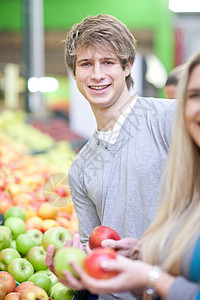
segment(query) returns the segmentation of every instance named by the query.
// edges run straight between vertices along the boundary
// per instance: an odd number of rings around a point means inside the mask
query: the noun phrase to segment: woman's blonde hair
[[[193,70],[200,62],[200,52],[192,57],[190,61],[186,65],[178,86],[178,104],[175,122],[169,154],[162,182],[162,190],[160,198],[164,200],[163,204],[159,208],[157,216],[155,220],[143,236],[141,240],[141,255],[143,260],[150,263],[159,265],[168,272],[174,275],[180,275],[180,261],[183,254],[192,244],[192,241],[199,232],[200,228],[200,149],[192,139],[186,128],[184,117],[185,112],[186,94],[188,83]]]
[[[96,16],[88,16],[81,22],[73,25],[71,29],[67,34],[65,42],[65,61],[66,65],[72,72],[75,76],[76,62],[77,50],[79,47],[91,45],[101,49],[105,49],[106,44],[111,45],[115,53],[119,59],[123,70],[124,70],[128,62],[133,63],[135,59],[136,49],[136,41],[132,34],[126,26],[120,21],[113,16],[100,14]],[[131,75],[126,77],[126,84],[128,89],[133,85],[133,81]]]

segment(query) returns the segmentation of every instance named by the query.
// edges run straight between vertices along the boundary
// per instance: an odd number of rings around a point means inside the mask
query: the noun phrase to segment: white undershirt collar
[[[97,138],[98,138],[105,141],[106,142],[110,142],[108,143],[113,144],[115,143],[118,136],[123,123],[131,111],[136,101],[136,98],[134,98],[134,99],[131,103],[126,109],[119,117],[116,122],[112,130],[106,131],[99,131],[96,129]]]

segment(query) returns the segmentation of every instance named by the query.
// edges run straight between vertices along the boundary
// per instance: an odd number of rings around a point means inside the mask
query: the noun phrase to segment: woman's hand
[[[115,250],[116,250],[117,254],[127,257],[129,257],[131,249],[137,244],[138,240],[134,238],[125,238],[120,240],[114,241],[116,240],[109,239],[102,241],[101,246],[107,248],[111,248]]]
[[[70,284],[70,287],[73,286],[73,288],[78,290],[83,289],[88,289],[91,293],[96,294],[119,293],[126,291],[132,291],[138,294],[139,290],[141,295],[143,289],[146,285],[147,276],[147,272],[151,269],[151,266],[141,261],[133,261],[122,256],[117,256],[116,260],[110,259],[112,260],[107,261],[102,264],[103,269],[110,271],[118,271],[119,274],[109,279],[103,280],[95,279],[89,276],[79,265],[74,262],[69,263],[79,277],[79,279],[76,278],[67,270],[63,272],[66,282],[64,283],[65,285]]]
[[[57,276],[59,281],[70,288],[75,289],[77,289],[73,286],[70,286],[70,283],[67,282],[58,277],[54,269],[54,261],[55,249],[54,245],[49,245],[47,249],[46,254],[45,263],[51,272],[52,272]],[[66,244],[65,242],[65,247],[73,247],[78,248],[83,251],[83,246],[81,242],[80,243],[80,238],[79,234],[75,233],[73,236],[73,239],[67,239]],[[79,289],[81,289],[80,285],[79,284]]]

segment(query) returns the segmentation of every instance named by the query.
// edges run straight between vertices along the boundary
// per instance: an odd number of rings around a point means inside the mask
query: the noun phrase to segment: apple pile
[[[67,300],[72,299],[75,292],[59,283],[57,277],[49,270],[45,264],[46,250],[49,244],[54,244],[57,250],[63,248],[64,245],[67,239],[72,238],[71,233],[65,228],[61,226],[52,227],[43,233],[40,229],[33,228],[26,230],[25,218],[24,211],[19,207],[12,207],[6,211],[4,216],[5,220],[4,224],[0,226],[0,299],[10,300],[14,299],[27,300],[38,300],[42,299],[45,300],[50,297],[55,300],[60,299]],[[11,282],[8,289],[7,282]]]
[[[53,164],[46,163],[40,159],[37,155],[33,156],[27,154],[25,150],[23,151],[21,147],[19,148],[1,133],[0,134],[0,197],[0,213],[4,215],[6,211],[13,206],[17,206],[25,210],[25,217],[26,229],[35,228],[44,232],[48,229],[55,226],[62,226],[69,230],[72,233],[77,232],[78,222],[70,195],[69,189],[57,184],[53,187],[49,194],[44,192],[44,187],[53,173],[57,175],[58,169],[55,169]],[[63,205],[60,207],[56,207],[51,203],[50,194],[57,195],[63,200]]]

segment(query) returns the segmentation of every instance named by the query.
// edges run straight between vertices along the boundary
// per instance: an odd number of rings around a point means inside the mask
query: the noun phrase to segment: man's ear
[[[72,72],[72,75],[75,80],[76,80],[76,74],[75,76],[74,72]]]
[[[125,71],[125,75],[126,77],[130,75],[132,66],[132,61],[130,61],[126,64]]]

